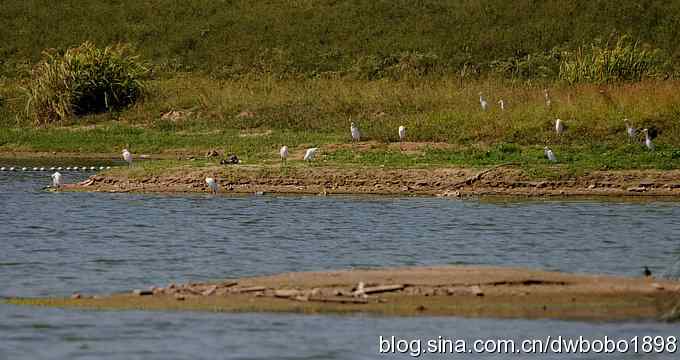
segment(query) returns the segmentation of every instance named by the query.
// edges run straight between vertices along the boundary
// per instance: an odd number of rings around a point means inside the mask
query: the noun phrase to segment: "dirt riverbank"
[[[72,190],[112,192],[160,192],[181,193],[209,191],[203,179],[207,177],[217,178],[221,194],[238,193],[290,193],[330,195],[341,194],[420,195],[462,197],[469,196],[659,196],[680,197],[680,171],[639,170],[619,171],[596,171],[577,176],[564,176],[557,179],[538,179],[511,165],[491,167],[484,169],[456,168],[417,168],[397,169],[374,167],[349,167],[299,166],[284,168],[272,165],[231,165],[200,168],[187,166],[155,170],[151,172],[119,169],[94,176],[83,182],[67,187]]]
[[[98,309],[188,310],[230,312],[370,313],[394,316],[438,315],[471,317],[576,319],[593,321],[631,319],[675,320],[680,316],[680,282],[643,277],[635,278],[561,273],[514,268],[456,266],[441,267],[397,268],[319,272],[287,273],[277,275],[226,280],[215,283],[174,284],[107,296],[92,296],[77,294],[69,298],[9,299],[9,303],[28,305]]]

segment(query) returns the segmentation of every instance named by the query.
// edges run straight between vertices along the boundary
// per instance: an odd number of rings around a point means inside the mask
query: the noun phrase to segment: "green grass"
[[[273,79],[222,81],[194,76],[185,76],[151,82],[149,97],[125,111],[70,119],[53,126],[34,127],[30,121],[8,116],[2,120],[7,125],[0,128],[0,151],[45,151],[118,154],[123,147],[137,153],[180,153],[201,156],[210,148],[236,154],[247,163],[274,163],[278,161],[277,150],[284,143],[300,155],[305,147],[320,146],[328,165],[411,167],[434,166],[488,166],[511,162],[540,174],[548,174],[553,167],[564,173],[601,169],[680,169],[680,95],[676,81],[652,81],[630,84],[599,86],[587,85],[551,87],[552,107],[546,107],[541,87],[496,80],[459,82],[454,78],[392,81],[388,80],[372,81],[344,79],[277,80]],[[657,151],[649,152],[642,146],[641,139],[630,143],[625,134],[623,117],[628,117],[636,127],[655,125],[663,131],[656,141]],[[493,106],[501,96],[509,107],[503,112],[496,106],[489,112],[481,112],[477,95],[481,90]],[[400,151],[397,143],[397,126],[407,125],[407,141],[419,143],[413,151]],[[349,146],[349,116],[361,127],[364,144]],[[542,150],[545,145],[552,146],[560,162],[553,166],[544,158]],[[562,137],[554,135],[553,122],[556,117],[562,118],[569,127]],[[170,110],[185,111],[186,116],[175,121],[162,118],[161,114]],[[7,108],[21,112],[21,101],[10,101]],[[253,117],[238,117],[241,111],[252,111]],[[21,97],[17,89],[6,98]]]
[[[426,1],[384,0],[254,1],[236,0],[214,1],[70,1],[4,1],[0,23],[0,151],[39,151],[117,153],[125,146],[135,153],[188,153],[200,156],[212,148],[235,154],[250,164],[277,162],[277,150],[283,143],[299,151],[308,146],[321,146],[327,164],[357,166],[485,166],[513,162],[540,174],[585,171],[591,169],[677,169],[680,140],[680,82],[671,79],[597,85],[571,85],[553,81],[560,68],[550,68],[550,61],[567,51],[597,43],[615,43],[621,34],[629,34],[644,49],[659,49],[674,69],[680,56],[680,3],[655,0],[640,1],[528,0]],[[123,42],[132,45],[153,68],[153,79],[147,84],[148,95],[131,107],[108,113],[63,119],[54,124],[36,127],[26,112],[28,75],[44,49],[55,48],[58,53],[89,40],[101,47]],[[653,125],[662,129],[654,154],[644,150],[639,139],[631,145],[624,134],[624,117],[640,128]],[[349,142],[349,118],[357,122],[372,148],[337,146]],[[406,125],[408,142],[425,143],[416,151],[401,152],[395,145],[398,125]],[[549,165],[541,153],[544,145],[552,146],[561,162]],[[569,130],[560,138],[552,130],[555,117],[565,121]],[[494,109],[480,112],[478,97],[481,91]],[[542,88],[550,88],[553,106],[546,108]],[[174,121],[160,115],[175,110],[185,114]],[[502,97],[509,109],[501,113],[496,104]],[[242,112],[252,112],[254,116],[236,116]]]
[[[252,74],[315,77],[351,73],[359,77],[370,77],[373,72],[394,61],[406,66],[417,65],[416,73],[434,63],[436,71],[459,73],[465,64],[473,76],[495,60],[522,57],[556,48],[573,48],[593,42],[596,38],[609,39],[612,33],[627,34],[664,51],[676,62],[680,57],[680,26],[680,2],[658,0],[545,0],[445,0],[300,0],[296,1],[206,0],[179,1],[175,0],[138,1],[65,0],[56,2],[44,0],[4,0],[0,17],[0,76],[21,77],[39,60],[41,52],[48,47],[64,50],[89,40],[100,46],[123,42],[132,44],[161,71],[199,71],[218,78],[238,78]]]

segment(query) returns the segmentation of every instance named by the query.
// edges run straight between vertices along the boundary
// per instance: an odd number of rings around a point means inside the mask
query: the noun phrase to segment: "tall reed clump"
[[[670,61],[662,50],[649,48],[640,45],[639,41],[633,41],[629,36],[625,35],[618,38],[615,46],[611,47],[608,42],[603,46],[594,43],[588,47],[580,47],[576,51],[567,53],[560,65],[559,77],[570,83],[586,82],[593,83],[608,83],[622,81],[639,81],[645,78],[666,78],[672,73]]]
[[[78,47],[69,49],[62,55],[53,50],[43,52],[43,60],[33,68],[28,89],[27,111],[37,125],[43,125],[75,116],[119,110],[132,104],[142,96],[145,90],[144,79],[149,75],[149,68],[129,51],[128,47],[121,44],[100,49],[88,41]]]

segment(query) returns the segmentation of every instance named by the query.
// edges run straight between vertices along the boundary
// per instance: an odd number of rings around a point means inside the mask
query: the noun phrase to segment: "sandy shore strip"
[[[71,190],[83,191],[120,192],[194,193],[209,192],[204,180],[207,176],[216,178],[220,186],[220,193],[277,193],[330,195],[337,194],[422,195],[452,197],[481,196],[609,196],[613,197],[630,196],[680,197],[680,170],[662,171],[655,170],[595,171],[580,176],[566,177],[562,179],[536,180],[517,167],[509,166],[499,166],[482,169],[453,168],[394,169],[370,167],[335,167],[313,166],[282,168],[278,166],[244,165],[202,167],[200,168],[185,166],[151,171],[119,169],[92,176],[88,180],[66,187]]]
[[[213,311],[220,312],[284,312],[316,314],[321,313],[368,313],[392,316],[448,316],[537,319],[542,318],[595,321],[644,319],[674,321],[680,319],[680,281],[657,279],[650,277],[625,277],[561,273],[517,268],[462,266],[390,268],[380,269],[290,273],[228,280],[212,283],[171,284],[147,289],[132,289],[128,292],[106,296],[75,293],[71,298],[17,298],[4,300],[11,304],[107,310],[112,309]]]

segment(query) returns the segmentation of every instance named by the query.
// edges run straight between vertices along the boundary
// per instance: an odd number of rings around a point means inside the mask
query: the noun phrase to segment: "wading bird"
[[[652,133],[651,134],[649,129],[646,128],[641,131],[645,134],[645,146],[651,151],[655,150],[655,146],[653,142],[652,141],[655,136],[652,135],[656,135]]]
[[[555,122],[555,130],[558,135],[561,135],[564,131],[565,127],[563,121],[560,119],[556,119]]]
[[[405,134],[406,128],[405,126],[399,126],[398,131],[399,138],[400,142],[403,142],[405,138]]]
[[[488,103],[487,102],[484,98],[481,92],[480,91],[479,96],[480,105],[483,111],[487,111],[488,107]]]
[[[503,99],[499,100],[498,102],[500,106],[501,111],[504,111],[505,109],[505,103]]]
[[[311,148],[307,149],[303,159],[305,161],[311,161],[313,160],[318,149],[319,148]]]
[[[52,184],[54,188],[58,190],[59,189],[62,187],[63,183],[62,175],[58,172],[56,172],[51,175],[52,180]]]
[[[629,119],[625,118],[624,121],[626,128],[626,132],[628,136],[629,140],[631,140],[635,139],[637,134],[637,130],[636,128],[631,126],[629,122]]]
[[[279,152],[282,162],[285,163],[289,153],[288,147],[284,145],[284,146],[281,147]]]
[[[649,266],[644,266],[643,273],[643,274],[645,277],[649,277],[652,276],[652,272],[651,271],[648,267]]]
[[[218,185],[215,179],[210,177],[206,177],[205,181],[209,188],[211,193],[213,194],[217,194],[219,187],[218,189]]]
[[[544,94],[545,102],[547,107],[551,107],[551,99],[549,95],[548,90],[546,87],[544,90]]]
[[[544,149],[544,153],[548,160],[552,162],[556,162],[557,160],[557,159],[554,153],[549,147],[545,146]]]
[[[351,122],[350,130],[351,132],[352,141],[354,142],[354,141],[358,142],[360,139],[360,133],[359,129],[355,124],[354,122]]]
[[[4,171],[7,169],[5,167],[1,167],[0,170],[0,171]]]
[[[129,167],[131,167],[132,163],[132,155],[127,149],[123,149],[122,154],[123,159],[127,162]]]

